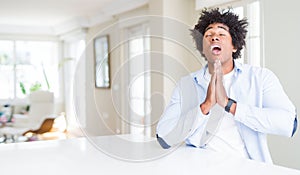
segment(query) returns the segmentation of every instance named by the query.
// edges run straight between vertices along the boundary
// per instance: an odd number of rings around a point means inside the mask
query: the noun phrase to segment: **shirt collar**
[[[202,69],[194,74],[194,76],[193,76],[196,83],[200,85],[204,83],[204,84],[208,84],[210,80],[211,76],[208,71],[208,64],[206,64],[203,69]],[[234,73],[235,71],[234,75],[237,76],[237,74],[242,72],[243,66],[242,68],[242,63],[241,63],[237,61],[233,60],[234,62]]]
[[[243,68],[243,64],[239,62],[234,60],[234,69],[236,73],[242,72]]]

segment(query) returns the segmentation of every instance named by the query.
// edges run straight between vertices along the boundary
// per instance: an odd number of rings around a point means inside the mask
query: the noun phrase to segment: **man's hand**
[[[200,105],[201,110],[203,114],[208,114],[211,108],[217,103],[224,108],[228,102],[228,98],[223,84],[223,75],[222,66],[220,60],[216,60],[216,61],[214,64],[214,72],[211,77],[210,83],[209,84],[205,101]]]
[[[228,102],[228,98],[223,84],[223,75],[222,66],[220,60],[217,60],[214,65],[215,69],[216,79],[216,100],[219,105],[223,107],[225,107]]]
[[[201,110],[203,114],[208,114],[210,110],[216,103],[216,73],[214,72],[212,76],[211,75],[211,79],[208,87],[206,98],[204,102],[200,105]]]

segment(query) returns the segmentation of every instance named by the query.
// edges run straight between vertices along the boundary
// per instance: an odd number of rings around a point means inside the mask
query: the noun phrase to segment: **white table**
[[[134,141],[129,141],[128,137],[121,136],[103,136],[92,138],[79,138],[64,140],[28,142],[26,143],[0,144],[0,160],[1,174],[19,175],[26,174],[34,174],[51,175],[55,174],[86,175],[99,174],[103,175],[110,174],[154,175],[159,174],[165,175],[168,174],[172,175],[195,174],[203,174],[208,175],[212,174],[249,175],[267,174],[276,175],[300,175],[300,171],[282,167],[244,159],[240,159],[220,154],[207,150],[183,146],[171,151],[161,149],[155,140],[146,142]]]

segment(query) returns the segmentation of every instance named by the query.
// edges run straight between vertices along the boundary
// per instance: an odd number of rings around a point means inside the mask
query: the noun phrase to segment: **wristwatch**
[[[230,109],[233,103],[236,103],[236,101],[230,98],[228,98],[228,102],[226,106],[225,107],[225,111],[229,113],[230,111]]]

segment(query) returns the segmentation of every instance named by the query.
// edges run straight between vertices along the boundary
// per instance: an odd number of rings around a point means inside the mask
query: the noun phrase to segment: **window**
[[[85,127],[86,125],[85,121],[86,117],[85,110],[86,112],[86,88],[81,84],[86,84],[85,73],[81,72],[86,72],[85,68],[86,64],[85,59],[85,52],[86,44],[84,39],[74,37],[71,41],[67,40],[65,41],[63,46],[64,50],[64,58],[68,58],[70,61],[65,62],[64,68],[64,72],[65,106],[65,110],[67,118],[68,126],[68,130],[72,130],[78,128],[78,121],[80,124],[80,126]],[[76,99],[74,99],[74,94],[76,94]],[[77,86],[74,89],[74,83]],[[72,104],[74,100],[75,104]]]
[[[248,52],[247,56],[249,58],[247,59],[248,63],[257,66],[264,66],[260,64],[262,60],[261,57],[261,48],[260,21],[260,5],[259,1],[255,1],[253,2],[248,4],[247,9],[247,16],[249,23],[249,30],[247,44],[248,50],[247,48]]]
[[[129,60],[128,69],[129,70],[128,74],[129,100],[129,106],[128,106],[130,126],[130,134],[136,134],[150,136],[151,132],[150,119],[150,89],[151,87],[149,67],[150,67],[150,59],[149,55],[150,47],[150,40],[148,36],[149,30],[147,24],[141,24],[143,25],[134,26],[127,29],[128,36],[128,56]]]
[[[58,62],[58,43],[51,41],[32,41],[10,40],[0,40],[0,85],[1,83],[0,99],[5,100],[11,99],[12,100],[19,98],[24,98],[31,91],[38,89],[47,90],[54,92],[56,97],[59,96],[58,91],[59,93]],[[21,85],[23,84],[24,89],[22,91]]]
[[[244,1],[236,3],[228,4],[224,5],[224,9],[225,8],[229,6],[233,6],[233,11],[237,14],[238,14],[240,18],[242,18],[246,17],[249,23],[248,30],[247,38],[246,39],[246,46],[244,50],[242,52],[241,59],[238,59],[238,61],[257,66],[265,66],[263,65],[262,52],[262,38],[260,34],[261,28],[260,5],[260,1],[258,0],[246,0],[248,1]]]

